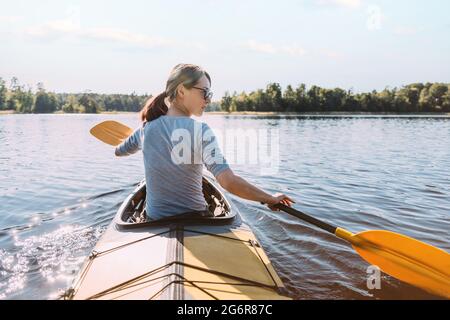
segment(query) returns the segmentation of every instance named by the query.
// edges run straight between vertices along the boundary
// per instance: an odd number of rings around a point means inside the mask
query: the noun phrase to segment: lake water
[[[376,229],[398,232],[450,251],[450,119],[443,117],[280,117],[208,115],[202,118],[218,133],[238,128],[277,132],[279,139],[278,161],[272,173],[263,175],[254,165],[237,164],[232,166],[237,173],[266,191],[286,193],[297,201],[295,207],[316,217],[354,232]],[[101,115],[0,115],[0,299],[53,299],[68,286],[124,199],[143,177],[142,154],[122,158],[113,157],[113,148],[94,139],[88,132],[91,127],[104,120],[113,119],[136,128],[139,124],[137,114]],[[295,299],[432,299],[436,297],[383,274],[380,290],[369,290],[366,285],[368,266],[346,242],[286,214],[271,212],[259,204],[233,198],[246,222],[251,226],[288,289],[289,295]]]

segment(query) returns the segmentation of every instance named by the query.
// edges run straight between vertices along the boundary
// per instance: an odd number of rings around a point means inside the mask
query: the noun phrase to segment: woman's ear
[[[186,92],[185,90],[186,90],[183,84],[179,84],[181,85],[178,85],[177,90],[177,97],[183,98]]]

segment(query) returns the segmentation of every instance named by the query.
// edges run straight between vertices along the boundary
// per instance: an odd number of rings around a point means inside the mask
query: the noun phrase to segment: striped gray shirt
[[[116,148],[116,155],[123,156],[134,154],[139,150],[143,151],[147,196],[147,202],[146,206],[147,214],[151,219],[158,219],[192,211],[204,211],[207,207],[202,190],[202,178],[203,164],[215,176],[226,170],[229,166],[218,145],[216,137],[208,125],[190,118],[181,116],[162,116],[157,119],[148,123],[144,126],[135,130],[132,135]]]

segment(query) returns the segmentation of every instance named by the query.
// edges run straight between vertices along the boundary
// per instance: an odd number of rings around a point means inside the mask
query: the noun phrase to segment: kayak
[[[141,182],[122,204],[113,220],[86,260],[71,286],[64,295],[64,299],[84,300],[88,299],[179,300],[213,299],[218,300],[269,300],[288,299],[284,285],[250,227],[243,221],[237,208],[223,193],[212,175],[205,171],[203,178],[203,193],[208,206],[207,213],[191,212],[174,217],[157,220],[150,220],[145,211],[146,188],[145,181]]]

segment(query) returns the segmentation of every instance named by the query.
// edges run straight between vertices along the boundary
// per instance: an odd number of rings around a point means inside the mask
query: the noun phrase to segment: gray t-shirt
[[[132,135],[116,148],[116,152],[120,157],[135,153],[139,150],[143,150],[147,196],[147,202],[146,206],[147,214],[151,219],[158,219],[193,211],[204,211],[207,207],[202,190],[202,180],[203,164],[215,177],[229,167],[219,148],[216,137],[208,125],[190,118],[181,116],[163,116],[146,124],[142,127],[135,130]]]

